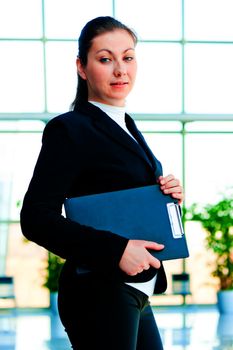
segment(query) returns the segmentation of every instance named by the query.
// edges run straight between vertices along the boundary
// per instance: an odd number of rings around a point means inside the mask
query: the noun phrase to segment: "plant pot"
[[[233,337],[233,326],[232,328],[233,322],[233,313],[231,314],[220,314],[218,321],[217,330],[217,334],[220,340],[224,340],[225,341],[227,340],[232,341]],[[226,343],[225,344],[226,346]]]
[[[57,314],[58,314],[58,309],[57,302],[58,296],[58,292],[50,292],[50,309],[52,313]]]
[[[233,314],[233,290],[225,290],[223,291],[219,291],[217,294],[218,309],[221,314]]]

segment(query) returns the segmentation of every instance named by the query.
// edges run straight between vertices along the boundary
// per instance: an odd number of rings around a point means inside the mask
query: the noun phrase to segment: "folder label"
[[[167,203],[167,208],[170,222],[173,236],[175,238],[182,238],[182,237],[184,234],[180,213],[178,205],[175,203]]]

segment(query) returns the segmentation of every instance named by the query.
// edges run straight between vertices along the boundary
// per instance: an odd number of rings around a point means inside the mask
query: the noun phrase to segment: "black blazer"
[[[129,282],[138,282],[147,281],[155,275],[157,270],[153,268],[131,277],[121,271],[119,267],[119,262],[127,244],[128,240],[116,234],[81,225],[66,218],[62,214],[62,208],[65,198],[137,187],[155,184],[158,176],[162,174],[161,165],[150,150],[141,134],[135,135],[138,143],[107,115],[97,107],[89,103],[83,103],[78,106],[77,110],[59,116],[49,121],[44,130],[42,141],[42,146],[28,190],[25,196],[21,213],[21,226],[23,234],[29,239],[44,247],[50,251],[66,259],[68,263],[77,268],[77,266],[84,267],[107,276]],[[167,288],[163,265],[158,271],[155,293],[162,292]],[[133,120],[126,114],[127,127],[132,129]]]

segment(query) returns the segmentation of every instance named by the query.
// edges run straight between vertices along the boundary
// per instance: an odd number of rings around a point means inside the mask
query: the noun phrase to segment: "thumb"
[[[145,241],[145,245],[144,243],[145,248],[147,248],[155,250],[161,250],[165,247],[163,246],[165,245],[161,244],[155,242],[149,241]]]

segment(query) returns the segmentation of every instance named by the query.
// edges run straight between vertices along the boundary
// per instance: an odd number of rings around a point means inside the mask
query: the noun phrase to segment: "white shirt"
[[[125,122],[125,115],[126,109],[125,107],[121,107],[109,105],[93,101],[88,101],[99,108],[103,111],[112,119],[126,132],[137,142],[127,128]],[[130,283],[125,283],[141,291],[146,294],[146,295],[151,296],[153,295],[154,287],[156,282],[157,276],[154,276],[152,279],[146,282]]]

